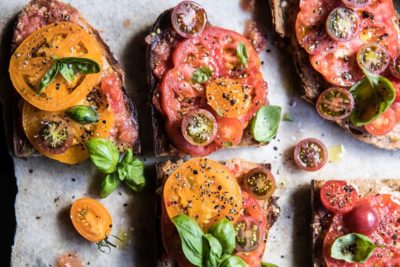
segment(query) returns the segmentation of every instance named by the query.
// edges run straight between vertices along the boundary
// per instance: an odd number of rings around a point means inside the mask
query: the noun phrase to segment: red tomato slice
[[[396,114],[394,110],[390,108],[387,110],[381,115],[376,119],[370,123],[364,126],[365,130],[372,135],[376,136],[379,135],[384,135],[390,132],[394,127],[396,123]]]
[[[391,81],[396,90],[396,95],[395,102],[400,102],[400,80],[396,79],[391,77],[389,80]]]
[[[391,110],[392,108],[395,113],[396,118],[396,122],[399,123],[400,121],[400,102],[396,102],[392,104],[391,108]]]
[[[234,118],[221,117],[217,119],[218,128],[216,137],[213,141],[222,146],[229,146],[238,144],[241,141],[243,133],[242,125],[240,121],[238,119]]]
[[[323,205],[326,209],[332,212],[339,214],[344,214],[350,211],[356,204],[358,200],[358,194],[355,188],[344,181],[334,180],[329,180],[321,187],[320,192],[320,198]]]

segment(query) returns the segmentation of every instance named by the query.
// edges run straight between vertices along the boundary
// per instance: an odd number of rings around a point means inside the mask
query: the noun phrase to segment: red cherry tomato
[[[343,88],[337,87],[332,87],[322,92],[318,98],[316,105],[316,109],[320,116],[328,120],[338,120],[346,118],[352,111],[354,107],[354,99],[351,93],[347,90]]]
[[[394,127],[396,123],[396,114],[394,110],[390,108],[389,109],[376,119],[370,123],[364,126],[365,130],[372,135],[384,135],[390,132]]]
[[[226,146],[237,145],[241,141],[243,133],[242,125],[240,121],[238,119],[234,118],[221,117],[217,119],[217,123],[218,127],[216,138],[214,139],[215,143],[216,143],[222,146]]]
[[[326,21],[326,30],[329,36],[333,39],[337,41],[348,41],[352,39],[356,34],[358,32],[360,20],[356,12],[349,8],[342,7],[338,7],[331,11]]]
[[[339,214],[344,214],[352,210],[356,204],[359,198],[356,189],[352,186],[348,184],[344,181],[334,180],[330,180],[325,183],[321,188],[320,193],[320,198],[323,205],[326,209],[332,212]]]
[[[378,216],[376,212],[367,201],[362,201],[355,206],[352,210],[344,215],[344,220],[345,224],[349,229],[352,232],[358,233],[369,236],[377,229],[378,225]]]
[[[298,167],[304,170],[309,171],[316,171],[322,168],[326,163],[328,154],[326,146],[320,141],[316,139],[312,138],[308,138],[299,142],[296,146],[294,150],[294,160]]]

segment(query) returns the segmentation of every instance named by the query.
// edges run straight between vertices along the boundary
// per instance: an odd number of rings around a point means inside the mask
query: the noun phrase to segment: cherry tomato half
[[[339,7],[332,10],[328,17],[326,21],[326,30],[329,36],[335,40],[340,41],[346,41],[350,40],[355,36],[358,31],[359,27],[359,18],[356,12],[349,8]]]
[[[80,198],[73,203],[70,212],[70,217],[75,228],[81,236],[90,241],[96,243],[106,239],[110,235],[112,226],[112,219],[108,211],[102,204],[95,200],[90,198]]]
[[[326,163],[328,154],[326,146],[320,141],[316,139],[312,138],[308,138],[299,142],[296,146],[294,150],[294,160],[298,167],[304,170],[309,171],[316,171],[322,168]]]
[[[234,227],[236,234],[236,251],[243,252],[249,252],[255,250],[259,245],[261,241],[261,235],[262,231],[261,231],[259,223],[253,217],[247,216],[243,216],[235,223]]]
[[[272,196],[276,188],[276,184],[275,179],[271,172],[266,169],[261,167],[257,167],[248,172],[244,180],[244,186],[247,192],[251,193],[256,199],[262,200],[267,199]]]
[[[242,138],[243,132],[242,125],[240,121],[238,119],[234,118],[221,117],[217,119],[217,123],[218,127],[217,134],[214,140],[216,143],[222,146],[230,146],[239,144]]]
[[[328,120],[338,120],[343,119],[350,115],[354,107],[354,99],[351,93],[347,90],[343,88],[337,87],[332,87],[322,92],[318,98],[316,105],[316,108],[320,116]]]
[[[381,115],[376,119],[370,123],[364,126],[365,130],[372,135],[376,136],[379,135],[384,135],[390,132],[394,127],[396,123],[396,114],[394,110],[390,108],[387,110]]]
[[[183,118],[181,127],[182,133],[184,137],[190,144],[200,146],[205,146],[211,143],[214,139],[216,135],[217,131],[217,125],[216,120],[212,113],[206,110],[202,109],[192,111]]]
[[[44,121],[41,123],[42,125],[35,136],[35,140],[40,149],[46,152],[53,154],[60,154],[65,152],[71,145],[73,141],[73,135],[72,130],[65,120],[60,118],[56,120]]]
[[[392,74],[395,78],[400,79],[400,56],[398,55],[393,59],[389,66],[389,68]]]
[[[389,55],[386,49],[382,46],[376,43],[368,44],[360,48],[357,54],[357,62],[361,69],[364,69],[372,73],[379,74],[383,72],[387,67],[389,65],[390,59]]]
[[[193,37],[198,35],[202,32],[205,27],[207,23],[207,16],[205,10],[198,4],[192,1],[183,1],[176,6],[173,10],[171,15],[171,19],[172,25],[175,31],[184,38],[188,38]]]
[[[361,8],[367,6],[371,3],[371,0],[342,0],[343,3],[347,6],[351,8]]]
[[[334,180],[330,180],[323,185],[320,190],[320,198],[323,205],[326,209],[332,212],[339,214],[344,214],[352,210],[355,205],[356,205],[359,198],[358,194],[356,190],[353,186],[348,184],[344,181]]]
[[[344,220],[345,224],[349,229],[352,232],[358,233],[369,236],[371,234],[377,229],[378,225],[378,216],[376,212],[367,201],[362,201],[355,206],[352,210],[344,215]]]

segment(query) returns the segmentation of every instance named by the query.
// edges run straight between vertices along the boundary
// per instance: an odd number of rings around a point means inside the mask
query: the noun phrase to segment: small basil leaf
[[[263,262],[261,263],[261,267],[279,267],[276,265],[271,263],[267,263]]]
[[[290,113],[288,112],[284,114],[282,118],[283,121],[293,122],[293,119]]]
[[[60,73],[64,78],[64,79],[68,81],[69,83],[74,81],[75,79],[75,73],[74,68],[72,64],[62,64],[61,62]]]
[[[119,160],[119,152],[116,145],[112,142],[108,140],[101,138],[93,138],[86,142],[86,146],[88,150],[90,158],[94,165],[102,172],[108,174],[114,172]]]
[[[224,218],[210,228],[209,228],[208,232],[212,235],[219,241],[222,246],[224,255],[225,254],[232,254],[233,251],[235,247],[235,231],[233,226],[228,219]]]
[[[244,260],[237,256],[228,255],[224,255],[221,259],[219,264],[218,267],[246,267],[248,266],[246,262],[244,262]]]
[[[118,176],[120,180],[125,182],[131,189],[135,191],[139,191],[143,189],[146,183],[144,175],[144,166],[143,162],[138,159],[139,158],[133,157],[132,149],[127,149],[127,150],[122,160],[118,166],[117,165],[117,170]]]
[[[213,70],[208,67],[199,67],[201,68],[197,68],[192,75],[192,80],[197,83],[202,84],[206,82],[211,78],[213,74]]]
[[[73,65],[74,70],[80,73],[85,74],[97,73],[100,72],[100,67],[98,63],[90,59],[85,58],[73,57],[69,57],[65,58],[57,59],[58,62],[65,64],[69,64]]]
[[[369,259],[373,253],[376,246],[367,236],[360,234],[355,233],[351,233],[340,237],[335,240],[331,248],[331,257],[339,260],[343,260],[349,263],[362,263]]]
[[[73,120],[81,124],[87,124],[94,123],[98,121],[99,116],[96,110],[89,106],[82,105],[78,105],[68,109],[65,113]]]
[[[237,45],[237,56],[240,63],[245,66],[247,65],[249,57],[248,56],[247,49],[244,43],[243,44],[242,42]]]
[[[181,214],[174,217],[172,220],[176,227],[180,237],[182,245],[182,249],[185,256],[193,265],[198,266],[202,266],[203,254],[203,231],[193,219],[185,215]]]
[[[118,175],[114,172],[115,173],[109,174],[103,179],[101,187],[101,191],[100,196],[101,198],[105,198],[110,194],[120,185],[121,181],[118,177]]]
[[[234,144],[231,142],[223,142],[222,145],[224,147],[230,147]]]
[[[387,78],[366,72],[366,77],[353,85],[349,92],[354,96],[355,106],[349,118],[351,122],[354,126],[359,127],[369,123],[377,118],[391,106],[396,96],[396,91],[392,83]]]
[[[40,82],[39,89],[39,94],[55,79],[60,70],[61,66],[61,64],[56,61],[43,77]]]
[[[264,106],[259,109],[252,121],[251,130],[252,134],[256,141],[261,142],[268,142],[272,140],[277,134],[280,122],[281,114],[281,107],[269,105],[270,106]]]
[[[220,258],[222,254],[222,247],[220,243],[215,237],[210,234],[205,234],[203,237],[203,267],[213,267],[217,266]]]

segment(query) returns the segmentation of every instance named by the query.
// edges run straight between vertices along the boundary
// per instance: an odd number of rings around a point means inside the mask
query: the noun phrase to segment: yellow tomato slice
[[[85,97],[101,79],[101,72],[86,75],[78,74],[73,82],[69,83],[59,74],[56,77],[39,95],[38,90],[40,81],[55,62],[52,58],[78,57],[91,59],[98,63],[102,69],[103,53],[103,49],[95,38],[80,26],[70,22],[59,22],[44,27],[36,31],[27,37],[12,55],[10,63],[9,71],[11,79],[16,90],[27,102],[40,109],[48,111],[56,111],[63,110],[75,104],[85,98]]]
[[[108,106],[104,96],[102,99],[100,93],[93,92],[94,96],[90,101],[86,99],[78,104],[96,106],[99,116],[99,120],[97,123],[82,125],[74,121],[67,116],[64,111],[51,112],[38,109],[26,102],[24,103],[22,119],[24,132],[31,143],[41,154],[64,163],[71,164],[76,164],[86,160],[89,156],[84,143],[92,137],[101,137],[106,138],[110,136],[111,130],[114,125],[114,115]],[[56,119],[61,118],[65,120],[72,129],[74,139],[73,143],[64,153],[58,154],[52,154],[42,150],[37,144],[35,140],[35,136],[39,131],[42,125],[42,122]]]
[[[79,233],[83,237],[88,240],[92,242],[97,243],[107,238],[108,235],[110,235],[112,228],[112,219],[108,211],[102,204],[95,200],[90,198],[82,198],[75,201],[72,205],[70,212],[70,217],[75,228]]]
[[[195,158],[184,163],[170,175],[165,184],[163,194],[165,207],[169,217],[172,218],[180,214],[185,214],[196,220],[199,225],[205,230],[226,216],[232,223],[236,222],[242,210],[242,198],[240,186],[235,178],[229,170],[223,165],[215,161],[205,158]]]
[[[220,78],[213,81],[208,84],[206,89],[207,101],[210,106],[214,109],[219,116],[224,117],[236,118],[247,113],[251,103],[251,89],[241,84],[237,81],[232,79],[226,78]]]

